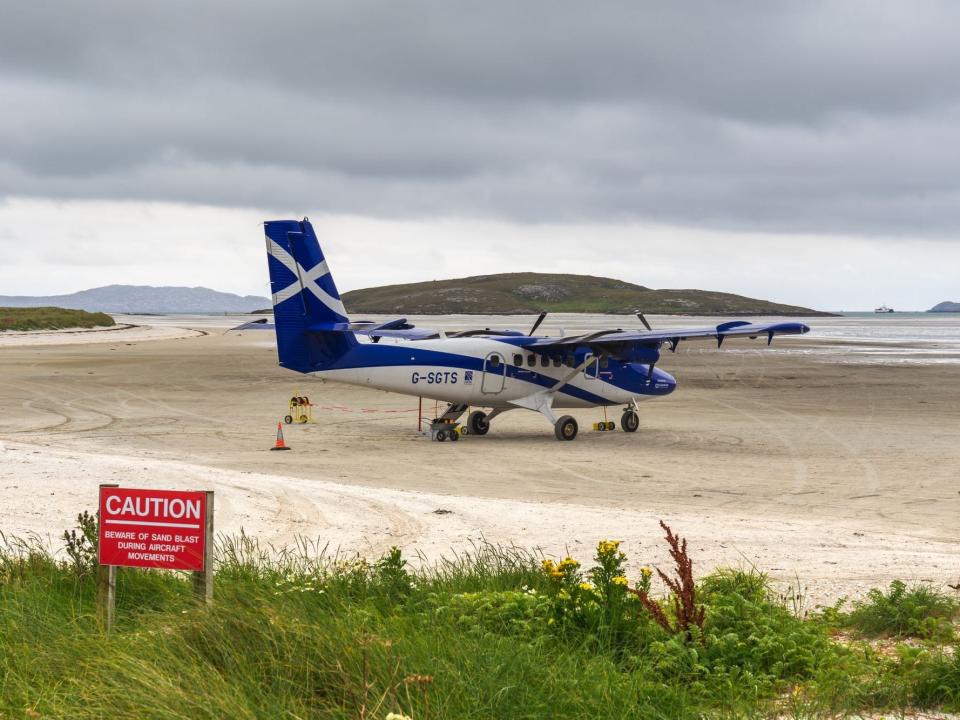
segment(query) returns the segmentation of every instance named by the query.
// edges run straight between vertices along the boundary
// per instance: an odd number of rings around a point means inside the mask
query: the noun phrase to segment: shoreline
[[[118,324],[114,326],[93,328],[68,328],[53,330],[9,331],[0,332],[0,347],[21,347],[47,345],[84,345],[88,344],[132,341],[137,342],[198,337],[205,333],[201,330],[154,325]]]

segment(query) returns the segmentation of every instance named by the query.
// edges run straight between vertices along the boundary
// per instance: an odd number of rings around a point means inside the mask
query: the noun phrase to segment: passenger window
[[[567,367],[574,368],[576,367],[576,363],[574,355],[567,355],[565,358],[565,363]]]
[[[544,354],[545,355],[542,355],[540,359],[542,368],[543,367],[548,367],[550,362],[548,356]]]
[[[499,367],[501,363],[501,359],[499,355],[492,355],[489,360],[489,366],[495,369]]]
[[[534,354],[530,354],[527,359],[527,363],[529,367],[535,367],[536,365],[536,355]]]
[[[516,366],[522,366],[523,364],[523,358],[522,354],[515,354],[514,357],[513,364]]]
[[[557,355],[556,355],[552,357],[552,362],[554,367],[558,367],[558,368],[562,366],[562,360],[561,356]]]
[[[605,355],[601,357],[600,362],[600,367],[605,369],[608,368],[609,364],[609,357]]]

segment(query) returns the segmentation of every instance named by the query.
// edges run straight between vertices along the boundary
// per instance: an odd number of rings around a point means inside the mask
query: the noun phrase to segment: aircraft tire
[[[639,416],[635,411],[629,410],[631,411],[624,412],[621,419],[621,427],[626,432],[632,433],[637,431],[639,427]]]
[[[448,432],[450,441],[455,442],[459,440],[460,436],[457,430],[449,430]]]
[[[471,413],[468,418],[467,427],[469,431],[469,434],[482,436],[487,434],[490,428],[490,424],[485,413],[479,410]]]
[[[571,441],[575,439],[578,433],[578,425],[575,419],[571,416],[561,416],[555,425],[555,435],[558,440],[565,441]]]

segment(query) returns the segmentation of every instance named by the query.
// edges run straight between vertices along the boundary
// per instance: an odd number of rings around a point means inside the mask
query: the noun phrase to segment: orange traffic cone
[[[286,451],[292,449],[285,445],[282,428],[282,422],[278,422],[276,442],[274,447],[270,448],[271,451]]]

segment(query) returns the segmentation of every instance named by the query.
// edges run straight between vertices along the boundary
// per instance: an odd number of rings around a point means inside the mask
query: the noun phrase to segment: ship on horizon
[[[875,314],[882,314],[893,313],[895,312],[893,308],[888,307],[884,304],[874,310]]]

